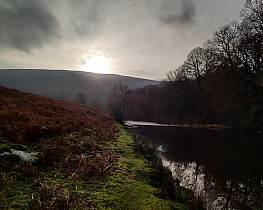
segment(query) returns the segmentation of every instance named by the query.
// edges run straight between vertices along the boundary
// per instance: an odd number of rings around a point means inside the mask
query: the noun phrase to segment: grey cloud
[[[109,9],[109,8],[116,0],[107,1],[103,0],[75,0],[73,3],[73,0],[70,4],[77,14],[72,21],[73,28],[75,33],[79,36],[85,37],[87,38],[94,37],[100,33],[103,29],[103,27],[105,23],[105,11]]]
[[[2,0],[0,4],[0,43],[1,47],[10,48],[14,48],[22,51],[29,52],[33,48],[40,47],[51,40],[59,37],[59,24],[55,17],[51,14],[47,6],[42,1],[32,0]]]
[[[81,4],[84,6],[83,8],[79,10],[80,12],[84,10],[82,9],[85,8],[85,12],[82,12],[82,15],[79,20],[80,21],[75,22],[74,27],[76,33],[81,36],[89,36],[95,32],[99,26],[102,20],[101,19],[99,15],[99,10],[98,6],[95,2],[91,1],[89,5]]]
[[[164,4],[161,11],[161,21],[166,24],[187,24],[192,23],[194,22],[196,7],[195,9],[195,4],[193,0],[182,0],[180,1],[179,0],[172,2],[172,1],[164,3]]]

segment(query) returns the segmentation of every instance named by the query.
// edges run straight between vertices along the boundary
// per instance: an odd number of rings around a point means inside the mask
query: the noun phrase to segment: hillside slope
[[[114,121],[108,116],[98,111],[74,103],[56,100],[18,91],[0,86],[0,136],[7,138],[15,143],[22,143],[34,141],[42,137],[81,130],[83,128],[87,128],[91,127],[101,132],[102,138],[113,138],[115,133],[111,133],[114,129]]]
[[[116,140],[116,136],[117,132],[116,125],[110,117],[98,111],[73,103],[56,100],[22,92],[0,86],[0,209],[87,209],[94,204],[90,200],[88,195],[85,196],[77,191],[76,182],[77,179],[81,181],[90,178],[104,176],[112,171],[112,165],[115,160],[113,152],[106,146],[109,141]]]
[[[105,107],[106,100],[115,85],[121,84],[126,85],[131,89],[140,88],[147,85],[153,85],[159,83],[156,81],[138,78],[109,74],[99,74],[93,73],[72,71],[52,70],[44,70],[10,69],[6,70],[2,69],[4,70],[0,70],[0,85],[5,86],[10,88],[14,88],[23,91],[33,93],[40,95],[47,96],[54,98],[64,99],[71,100],[75,100],[80,92],[87,95],[89,105],[98,104],[98,103]]]
[[[153,209],[186,209],[189,200],[181,199],[181,203],[174,202],[168,195],[168,187],[165,181],[166,173],[160,172],[152,167],[152,163],[136,151],[133,137],[118,125],[108,116],[98,111],[73,103],[46,98],[6,88],[0,86],[0,209],[52,209],[56,210],[65,209],[140,209],[144,210]],[[152,177],[158,177],[158,181],[153,182]]]

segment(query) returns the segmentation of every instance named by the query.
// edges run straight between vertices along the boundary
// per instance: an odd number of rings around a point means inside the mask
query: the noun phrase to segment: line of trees
[[[253,125],[262,129],[263,121],[263,32],[263,0],[247,0],[241,12],[241,19],[221,27],[214,33],[213,37],[205,42],[202,47],[194,48],[188,55],[186,60],[180,67],[173,71],[167,72],[167,79],[156,86],[149,86],[131,91],[126,88],[125,102],[126,112],[123,111],[121,118],[140,120],[146,120],[175,123],[182,122],[192,122],[223,123],[247,127]]]

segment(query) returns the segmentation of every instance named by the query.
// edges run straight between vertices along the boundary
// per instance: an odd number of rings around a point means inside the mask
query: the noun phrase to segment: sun
[[[82,68],[82,71],[98,73],[102,73],[104,74],[109,72],[110,68],[110,64],[109,60],[105,57],[101,55],[93,55],[86,59],[86,62]]]

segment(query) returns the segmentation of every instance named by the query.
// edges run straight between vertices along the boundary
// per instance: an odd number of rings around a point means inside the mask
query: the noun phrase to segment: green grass
[[[28,151],[28,149],[25,145],[19,144],[15,144],[7,142],[5,143],[1,143],[0,141],[0,153],[9,152],[10,152],[10,149],[13,149],[23,151]]]
[[[123,127],[119,126],[119,136],[117,140],[104,142],[96,144],[97,151],[104,153],[112,151],[115,157],[115,161],[111,167],[111,172],[105,173],[101,175],[80,176],[74,177],[74,167],[70,169],[58,163],[48,167],[44,166],[35,166],[29,163],[20,162],[15,164],[16,170],[10,168],[10,172],[0,172],[0,209],[78,209],[119,210],[123,209],[132,210],[149,210],[162,209],[166,210],[173,209],[187,209],[184,205],[168,199],[162,199],[158,196],[160,190],[151,185],[152,181],[149,177],[157,171],[149,166],[152,164],[142,156],[135,152],[135,147],[133,138]],[[58,143],[63,139],[64,145],[69,156],[69,158],[76,148],[81,151],[85,150],[86,141],[90,141],[88,136],[80,136],[77,132],[63,136],[39,141],[42,147],[50,147]],[[110,157],[102,155],[98,157],[105,158]],[[2,144],[2,148],[6,149],[6,145]],[[78,147],[74,146],[77,141]]]
[[[144,210],[161,209],[169,210],[170,209],[184,209],[183,206],[170,200],[166,200],[158,198],[157,195],[158,190],[149,184],[151,180],[146,176],[141,176],[142,173],[146,174],[153,172],[153,169],[149,167],[149,162],[145,159],[137,155],[134,150],[134,144],[132,136],[129,134],[122,128],[120,128],[120,136],[117,141],[110,145],[111,149],[116,152],[118,158],[116,166],[116,171],[112,175],[108,176],[104,184],[98,187],[96,191],[92,195],[94,200],[97,204],[99,209],[126,209],[135,210],[140,209]]]

